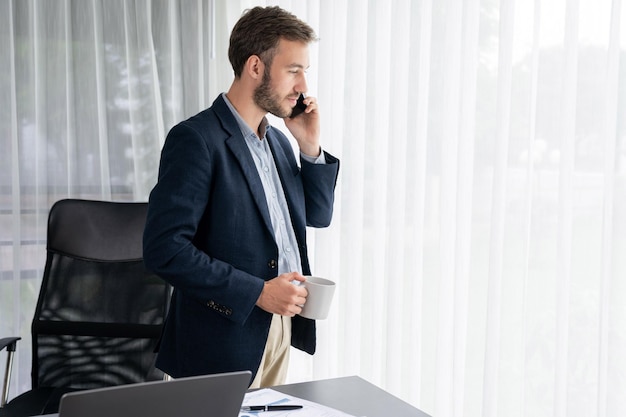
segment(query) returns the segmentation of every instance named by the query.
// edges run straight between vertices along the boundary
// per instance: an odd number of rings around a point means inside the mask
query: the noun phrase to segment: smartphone
[[[307,107],[308,106],[304,103],[305,95],[301,93],[294,108],[293,109],[291,115],[288,117],[293,118],[297,116],[303,112]]]

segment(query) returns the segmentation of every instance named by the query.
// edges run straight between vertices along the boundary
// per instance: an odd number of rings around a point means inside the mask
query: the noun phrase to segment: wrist
[[[312,158],[316,158],[320,156],[321,152],[321,146],[317,145],[313,146],[311,146],[305,147],[301,146],[300,149],[301,153],[307,156]]]

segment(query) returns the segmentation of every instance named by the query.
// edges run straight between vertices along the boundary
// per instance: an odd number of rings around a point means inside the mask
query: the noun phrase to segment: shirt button
[[[269,171],[269,168],[266,166],[264,166],[263,169],[266,173],[267,172]]]

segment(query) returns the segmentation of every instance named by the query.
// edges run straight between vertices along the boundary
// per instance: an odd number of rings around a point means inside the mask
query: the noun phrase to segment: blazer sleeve
[[[150,194],[148,212],[144,233],[144,261],[147,267],[189,297],[195,299],[235,322],[243,323],[252,311],[264,286],[264,280],[238,269],[227,263],[213,258],[194,245],[194,239],[209,199],[213,172],[211,164],[211,155],[205,138],[191,126],[182,123],[174,127],[167,136],[161,157],[158,182]]]
[[[306,216],[306,222],[307,226],[319,228],[328,227],[331,222],[333,212],[334,198],[334,193],[340,165],[339,160],[327,152],[323,152],[326,159],[326,164],[317,164],[309,162],[300,157],[302,180],[305,198]]]

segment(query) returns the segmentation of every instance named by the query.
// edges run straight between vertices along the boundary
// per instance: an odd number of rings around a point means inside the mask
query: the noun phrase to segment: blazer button
[[[277,267],[277,263],[276,260],[273,259],[268,262],[268,265],[271,269],[275,269]]]

